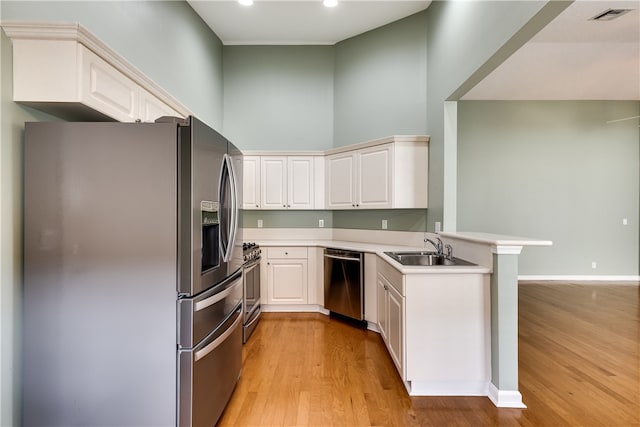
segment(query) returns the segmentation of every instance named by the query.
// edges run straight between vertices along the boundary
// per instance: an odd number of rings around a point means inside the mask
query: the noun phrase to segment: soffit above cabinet
[[[189,109],[174,98],[160,86],[78,23],[4,22],[0,24],[13,45],[14,100],[68,119],[85,120],[152,121],[162,115],[176,115],[184,117],[192,114]]]

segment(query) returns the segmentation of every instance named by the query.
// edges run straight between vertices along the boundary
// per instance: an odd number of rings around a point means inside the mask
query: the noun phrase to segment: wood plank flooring
[[[265,313],[254,334],[243,349],[243,373],[232,398],[220,421],[219,426],[621,426],[640,426],[640,296],[638,285],[591,285],[530,283],[521,285],[519,302],[520,388],[527,409],[498,409],[485,397],[409,397],[378,334],[356,328],[320,314],[302,313]]]

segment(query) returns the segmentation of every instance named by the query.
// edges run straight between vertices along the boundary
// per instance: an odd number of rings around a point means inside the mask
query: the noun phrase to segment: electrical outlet
[[[258,219],[257,222],[257,226],[258,228],[262,228],[263,226],[263,221],[262,219]]]
[[[382,222],[382,229],[387,229],[388,227],[388,221],[385,219],[383,219]]]
[[[594,260],[591,265],[592,269],[596,269],[597,268],[597,264]]]
[[[628,226],[628,220],[627,218],[623,218],[622,220],[622,224],[626,226],[627,224]]]
[[[441,222],[437,221],[435,223],[435,233],[439,233],[441,230]]]
[[[319,220],[318,224],[319,228],[323,228],[324,226],[324,221],[323,219],[319,219]]]

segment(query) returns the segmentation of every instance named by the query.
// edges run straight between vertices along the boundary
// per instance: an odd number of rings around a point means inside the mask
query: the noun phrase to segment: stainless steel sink
[[[439,254],[435,252],[417,251],[411,252],[385,252],[385,254],[389,256],[401,264],[411,266],[470,266],[477,265],[467,261],[454,257],[448,258],[443,254]]]

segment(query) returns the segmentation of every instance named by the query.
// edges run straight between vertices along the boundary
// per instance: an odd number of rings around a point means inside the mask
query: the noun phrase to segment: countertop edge
[[[444,238],[449,238],[468,241],[472,242],[498,246],[552,246],[553,242],[549,240],[531,238],[525,237],[511,236],[487,233],[469,232],[440,232],[439,235]]]
[[[404,274],[490,274],[490,268],[478,265],[468,266],[406,266],[402,265],[384,253],[384,252],[400,250],[404,251],[411,250],[421,251],[425,249],[424,247],[389,245],[343,241],[323,240],[257,240],[256,243],[262,247],[281,247],[285,246],[294,247],[315,247],[344,249],[376,254],[378,256],[398,271]]]

